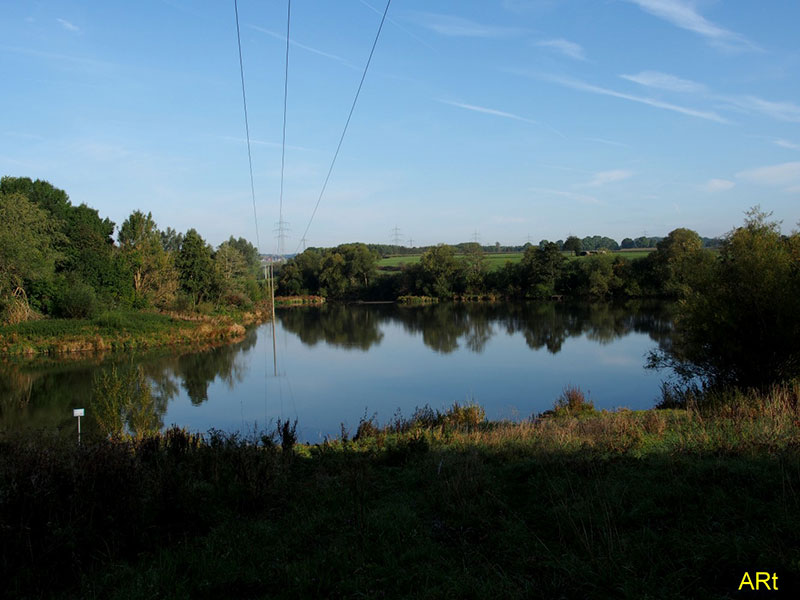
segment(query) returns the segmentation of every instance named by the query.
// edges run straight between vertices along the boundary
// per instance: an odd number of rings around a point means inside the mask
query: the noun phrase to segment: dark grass
[[[782,595],[800,592],[800,428],[796,388],[782,388],[762,395],[741,393],[726,404],[657,411],[599,413],[568,389],[550,415],[518,423],[487,423],[479,406],[456,406],[445,412],[421,409],[409,419],[397,418],[384,427],[365,417],[353,436],[309,446],[295,444],[293,423],[279,423],[277,434],[245,438],[212,432],[201,437],[176,430],[136,442],[114,443],[96,439],[80,448],[58,440],[25,436],[3,437],[0,449],[0,532],[3,582],[10,597],[170,598],[735,598],[744,571],[777,571]]]

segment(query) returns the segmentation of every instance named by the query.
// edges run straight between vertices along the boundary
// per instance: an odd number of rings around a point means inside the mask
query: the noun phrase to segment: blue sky
[[[483,244],[510,244],[596,234],[616,237],[665,234],[682,225],[708,236],[720,235],[741,223],[745,209],[759,203],[791,231],[800,218],[800,4],[794,0],[759,2],[724,0],[394,0],[334,172],[306,239],[317,246],[353,241],[388,243],[395,227],[416,245],[471,240],[476,233]],[[232,235],[256,239],[247,162],[233,0],[91,1],[58,0],[6,2],[0,22],[0,174],[46,179],[120,224],[135,209],[151,211],[161,227],[195,228],[214,245]],[[284,218],[289,224],[287,252],[298,247],[325,178],[385,4],[378,0],[293,0],[292,8]],[[240,0],[239,9],[251,131],[257,209],[262,251],[275,250],[274,228],[278,218],[286,12],[286,0]]]

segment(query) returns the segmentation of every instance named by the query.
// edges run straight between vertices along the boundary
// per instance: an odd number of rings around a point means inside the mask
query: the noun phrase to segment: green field
[[[519,252],[517,253],[485,253],[484,256],[487,262],[490,271],[494,271],[503,267],[506,262],[517,263],[521,261],[523,253]],[[378,269],[383,269],[387,267],[394,268],[418,263],[421,255],[416,254],[414,255],[401,255],[385,257],[378,261]],[[637,249],[633,250],[625,250],[609,253],[616,255],[618,254],[629,259],[641,258],[646,256],[652,252],[652,249]],[[573,259],[582,257],[576,257],[570,252],[563,252],[564,256]],[[462,258],[465,255],[455,255]]]

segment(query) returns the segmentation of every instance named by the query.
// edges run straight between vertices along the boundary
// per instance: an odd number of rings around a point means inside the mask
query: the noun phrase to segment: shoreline
[[[248,311],[236,311],[228,314],[208,315],[139,311],[112,311],[90,319],[42,319],[0,327],[0,357],[65,357],[87,353],[111,353],[213,343],[231,343],[243,338],[249,326],[268,322],[271,318],[271,312],[268,306],[263,304]]]

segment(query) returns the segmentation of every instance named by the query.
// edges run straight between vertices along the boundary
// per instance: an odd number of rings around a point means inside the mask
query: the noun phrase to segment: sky
[[[689,227],[704,236],[721,236],[743,222],[745,211],[758,203],[791,232],[800,220],[800,8],[797,0],[458,0],[393,0],[339,155],[315,217],[311,220],[386,5],[382,0],[293,0],[291,11],[284,189],[281,203],[280,188],[287,0],[238,0],[254,176],[255,212],[251,193],[233,0],[41,0],[4,3],[0,36],[0,174],[44,179],[67,192],[74,204],[85,203],[120,225],[134,209],[152,213],[160,228],[195,229],[215,246],[232,235],[258,242],[262,252],[275,251],[277,221],[287,222],[285,251],[357,241],[389,244],[395,234],[414,245],[471,241],[512,245],[596,234],[615,238],[663,235],[678,227]]]

